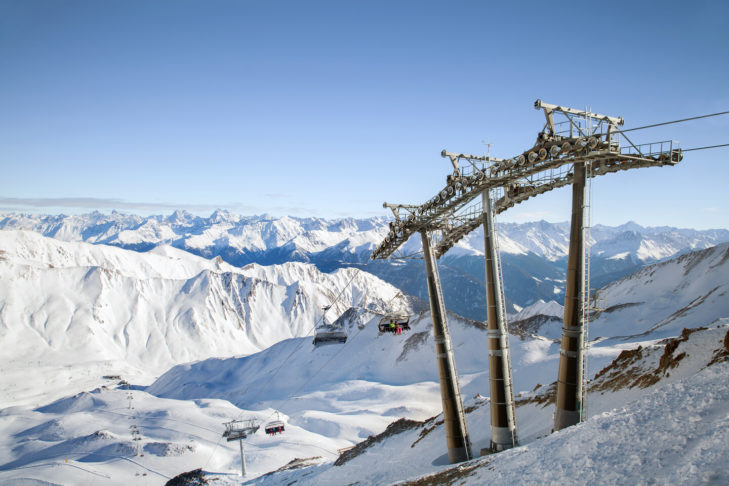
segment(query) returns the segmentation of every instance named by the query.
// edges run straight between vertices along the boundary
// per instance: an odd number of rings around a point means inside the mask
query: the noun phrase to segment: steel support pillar
[[[471,459],[471,446],[466,424],[449,331],[437,264],[428,236],[427,231],[423,230],[421,236],[427,275],[427,281],[437,359],[447,445],[450,463],[453,464]]]
[[[483,219],[485,243],[485,258],[488,328],[488,344],[491,418],[491,451],[495,452],[511,448],[517,445],[516,424],[514,409],[513,386],[509,355],[508,333],[504,313],[502,286],[496,240],[496,229],[494,225],[490,191],[484,191],[482,195]]]
[[[244,450],[243,439],[239,440],[240,447],[241,461],[241,468],[242,476],[245,477],[246,475],[246,468]]]
[[[574,163],[574,169],[570,237],[565,295],[564,318],[563,322],[554,424],[554,431],[576,424],[582,420],[581,416],[583,393],[583,360],[584,330],[581,315],[584,305],[585,266],[584,241],[584,223],[586,172],[584,163]]]

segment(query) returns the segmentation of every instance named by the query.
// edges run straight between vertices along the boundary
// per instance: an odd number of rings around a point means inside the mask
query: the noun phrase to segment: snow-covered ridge
[[[323,274],[310,264],[294,263],[273,267],[254,265],[238,269],[165,246],[143,254],[104,246],[61,242],[31,234],[0,239],[0,338],[6,346],[0,362],[1,432],[0,479],[35,478],[72,485],[86,480],[90,471],[108,475],[110,484],[135,484],[135,472],[170,476],[199,467],[221,472],[220,484],[233,484],[239,465],[237,444],[220,443],[221,423],[236,417],[254,417],[263,422],[279,409],[287,422],[287,434],[273,438],[258,433],[246,443],[253,476],[276,470],[294,458],[320,457],[312,468],[258,478],[261,483],[342,484],[346,480],[377,485],[447,469],[444,431],[437,418],[381,443],[341,467],[331,467],[338,450],[378,433],[402,416],[419,421],[438,414],[442,408],[429,312],[412,312],[411,331],[399,337],[377,334],[375,315],[402,299],[395,288],[351,268]],[[603,290],[607,308],[592,320],[589,371],[591,376],[614,361],[621,352],[639,346],[653,350],[642,365],[629,368],[650,374],[661,360],[656,341],[681,334],[683,328],[705,326],[710,330],[693,333],[672,351],[671,386],[685,386],[676,380],[710,361],[729,323],[725,294],[729,285],[729,243],[649,267]],[[536,441],[551,430],[553,406],[528,401],[537,384],[548,385],[556,380],[559,351],[559,321],[552,321],[510,342],[515,392],[524,403],[516,411],[522,448],[490,457],[485,469],[472,468],[476,484],[491,481],[488,468],[497,462],[507,481],[525,467],[521,456],[545,460],[556,446],[569,448],[576,441],[594,447],[596,464],[603,449],[597,432],[631,430],[630,416],[617,411],[615,428],[607,418],[614,407],[629,407],[646,392],[641,388],[592,390],[602,396],[587,407],[599,425],[588,436],[559,441],[577,427]],[[471,438],[476,451],[489,444],[488,373],[485,326],[450,314],[449,322]],[[362,320],[346,319],[347,344],[313,347],[311,337],[296,337],[302,323],[311,323],[340,291],[341,307],[326,315],[329,321],[354,306]],[[690,397],[701,397],[701,410],[718,417],[727,379],[711,370],[704,387],[690,389]],[[134,385],[143,385],[174,363],[179,363],[148,386],[75,393],[125,378]],[[683,413],[684,408],[674,407],[670,420],[691,420],[704,438],[715,430]],[[717,462],[704,452],[674,464],[714,466]],[[144,458],[134,456],[135,439],[128,427],[137,416]],[[656,435],[655,440],[672,445],[678,429],[667,425],[641,429],[647,437],[653,429],[673,434],[670,441]],[[537,303],[522,314],[547,312],[553,304]],[[621,447],[607,450],[617,462],[625,462]],[[187,269],[176,278],[165,266],[178,264]],[[637,447],[631,450],[650,460],[652,451]],[[125,274],[114,267],[117,261],[135,270]],[[630,482],[639,482],[641,471],[633,468]],[[644,417],[662,417],[659,406]],[[134,395],[134,414],[124,411]],[[135,276],[136,272],[153,272],[150,278]],[[607,435],[617,441],[625,440],[621,434]],[[725,442],[721,423],[717,440]],[[398,462],[381,461],[397,455]],[[18,241],[31,248],[18,250]]]
[[[100,243],[143,251],[161,245],[171,245],[209,258],[219,255],[229,262],[238,265],[254,262],[275,263],[293,259],[303,261],[319,258],[342,259],[364,262],[389,230],[387,218],[325,220],[318,218],[306,218],[235,215],[227,211],[217,210],[208,218],[198,217],[184,211],[176,211],[168,216],[143,217],[115,212],[104,214],[98,212],[82,215],[36,215],[16,213],[0,213],[0,230],[19,229],[29,230],[64,241],[82,241],[96,244]],[[668,227],[644,227],[631,222],[617,227],[593,226],[591,233],[591,246],[593,254],[606,258],[631,256],[642,262],[651,262],[670,257],[678,253],[709,247],[729,240],[729,230],[723,229],[701,231]],[[500,249],[504,252],[514,254],[532,253],[553,260],[565,256],[568,248],[569,223],[528,222],[498,224]],[[483,254],[483,230],[478,229],[461,240],[449,254],[455,255]],[[419,240],[414,238],[406,244],[405,252],[419,249]]]
[[[232,271],[236,269],[223,261],[213,261],[197,257],[187,252],[165,245],[158,246],[140,257],[138,253],[114,247],[77,242],[67,242],[45,237],[34,231],[0,231],[0,246],[5,261],[14,264],[50,269],[67,269],[89,267],[97,267],[116,272],[123,276],[141,279],[157,278],[176,279],[190,278],[205,270]]]
[[[262,350],[283,339],[312,335],[315,324],[323,319],[323,307],[331,305],[325,317],[329,323],[351,307],[363,307],[375,313],[384,313],[393,308],[408,308],[406,298],[394,287],[365,272],[354,269],[340,269],[326,275],[310,264],[290,263],[269,267],[254,265],[240,270],[218,260],[208,260],[174,248],[162,247],[143,253],[102,245],[60,241],[25,231],[1,231],[0,236],[0,339],[4,344],[2,364],[34,361],[36,373],[44,372],[43,366],[61,366],[89,362],[104,363],[105,373],[114,373],[113,366],[123,366],[124,372],[144,370],[148,379],[176,364],[217,356],[245,355]],[[7,394],[3,399],[14,400]]]
[[[607,286],[598,293],[604,310],[590,327],[590,334],[592,338],[607,337],[630,339],[639,335],[649,335],[662,338],[679,335],[682,329],[713,322],[717,319],[729,316],[729,244],[725,243],[712,248],[693,252],[668,261],[648,266],[632,275]]]
[[[386,232],[386,222],[382,217],[365,220],[346,219],[338,220],[328,220],[317,218],[305,218],[257,216],[245,217],[218,209],[208,219],[194,216],[184,211],[175,211],[172,215],[143,217],[115,212],[108,215],[97,212],[84,215],[64,216],[45,216],[11,213],[0,214],[0,229],[23,229],[30,230],[64,241],[81,241],[125,247],[137,248],[168,244],[181,248],[215,253],[215,249],[232,248],[246,253],[285,247],[293,247],[307,253],[318,252],[344,242],[353,248],[382,238]]]
[[[544,300],[540,299],[538,301],[514,314],[508,316],[508,320],[511,322],[519,321],[527,319],[533,316],[540,315],[557,317],[562,318],[564,311],[564,307],[558,303],[554,301],[545,302]]]

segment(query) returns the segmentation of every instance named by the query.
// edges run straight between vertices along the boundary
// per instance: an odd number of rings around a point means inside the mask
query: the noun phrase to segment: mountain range
[[[3,344],[0,379],[0,481],[9,484],[75,484],[93,479],[101,484],[127,484],[172,476],[201,466],[222,484],[234,484],[240,458],[237,444],[221,442],[222,423],[235,418],[252,418],[264,423],[278,412],[286,424],[286,433],[273,438],[257,433],[246,441],[249,469],[259,484],[340,484],[347,478],[366,484],[390,483],[448,469],[431,320],[427,306],[374,276],[349,267],[324,274],[312,263],[290,262],[277,265],[234,267],[218,258],[206,259],[164,244],[142,252],[104,245],[61,241],[28,231],[0,230],[0,340]],[[724,423],[727,367],[721,345],[729,327],[729,243],[652,264],[605,287],[599,292],[601,304],[590,325],[589,375],[593,378],[588,405],[589,422],[550,436],[553,389],[559,356],[560,304],[539,301],[514,316],[519,332],[510,338],[521,447],[465,466],[478,468],[464,484],[486,482],[493,463],[506,480],[513,480],[528,456],[546,457],[550,448],[590,444],[590,463],[582,472],[595,480],[607,471],[599,451],[609,451],[613,467],[625,459],[618,447],[605,448],[601,441],[629,442],[644,460],[671,453],[673,444],[699,441],[700,451],[673,459],[674,468],[707,467],[708,478],[723,479],[716,466],[728,458],[720,445],[729,429]],[[489,443],[487,333],[484,324],[450,313],[449,320],[470,435],[476,452]],[[402,336],[379,335],[376,324],[380,315],[393,311],[410,313],[412,329]],[[338,321],[348,333],[347,343],[315,347],[311,340],[314,326]],[[621,474],[638,480],[661,471],[659,463],[648,470],[630,466]],[[697,401],[696,413],[711,414],[713,427],[682,405],[690,396]],[[630,440],[630,417],[641,417],[640,440]],[[340,451],[356,445],[360,455],[340,462]],[[680,422],[697,420],[695,428],[680,428]],[[658,440],[665,432],[672,441]]]
[[[389,231],[387,218],[325,220],[318,218],[304,218],[236,215],[224,210],[217,210],[208,218],[196,216],[184,211],[176,211],[168,216],[141,216],[114,212],[107,214],[97,212],[81,215],[36,215],[16,213],[0,213],[0,230],[30,230],[58,240],[102,244],[143,252],[161,246],[173,247],[209,259],[218,257],[236,268],[251,264],[270,265],[291,262],[311,263],[324,273],[346,267],[357,267],[377,276],[409,294],[427,302],[423,261],[415,259],[369,260],[371,252]],[[508,311],[514,313],[539,300],[563,302],[569,232],[569,223],[532,222],[498,224],[498,231]],[[644,227],[630,222],[616,227],[596,225],[590,229],[591,269],[591,287],[597,288],[636,271],[645,265],[729,241],[729,229],[699,230],[665,227]],[[445,301],[449,309],[471,319],[485,320],[485,293],[482,228],[465,237],[439,261]],[[402,254],[411,255],[420,251],[419,238],[413,238],[404,245]]]

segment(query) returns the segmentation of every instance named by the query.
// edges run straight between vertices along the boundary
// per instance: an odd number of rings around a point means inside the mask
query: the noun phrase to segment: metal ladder
[[[503,274],[500,255],[499,237],[497,227],[496,212],[493,210],[492,215],[494,230],[494,245],[495,249],[494,260],[494,264],[498,274],[501,304],[497,310],[500,315],[500,322],[503,322],[505,327],[505,341],[503,350],[506,351],[508,372],[505,377],[507,381],[507,393],[511,398],[511,410],[514,426],[512,430],[512,443],[516,446],[518,443],[518,437],[516,425],[515,400],[514,401],[512,370],[509,333],[507,317],[505,306],[505,295]]]
[[[585,220],[583,228],[583,237],[584,279],[582,291],[581,325],[583,329],[582,356],[582,374],[580,422],[586,420],[587,416],[587,387],[589,379],[589,368],[588,364],[589,348],[589,327],[592,308],[590,301],[590,275],[591,253],[590,245],[591,231],[591,208],[592,186],[592,162],[587,162],[585,168],[587,181],[584,214]]]

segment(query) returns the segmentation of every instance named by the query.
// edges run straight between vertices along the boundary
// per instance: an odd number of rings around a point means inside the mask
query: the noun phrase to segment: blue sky
[[[381,202],[422,203],[440,189],[451,169],[441,150],[483,154],[489,141],[493,156],[510,157],[532,145],[544,117],[531,106],[536,99],[625,118],[626,128],[729,109],[729,2],[525,2],[415,1],[321,2],[151,0],[147,1],[0,0],[0,210],[73,213],[115,209],[143,214],[167,214],[177,207],[205,215],[220,207],[239,213],[331,217],[388,215]],[[689,152],[678,167],[647,169],[602,177],[593,183],[592,223],[615,225],[632,220],[644,225],[729,229],[729,148]],[[729,143],[729,115],[632,133],[635,142],[677,139],[684,148]],[[502,215],[502,221],[567,221],[571,212],[568,187],[513,208]]]

